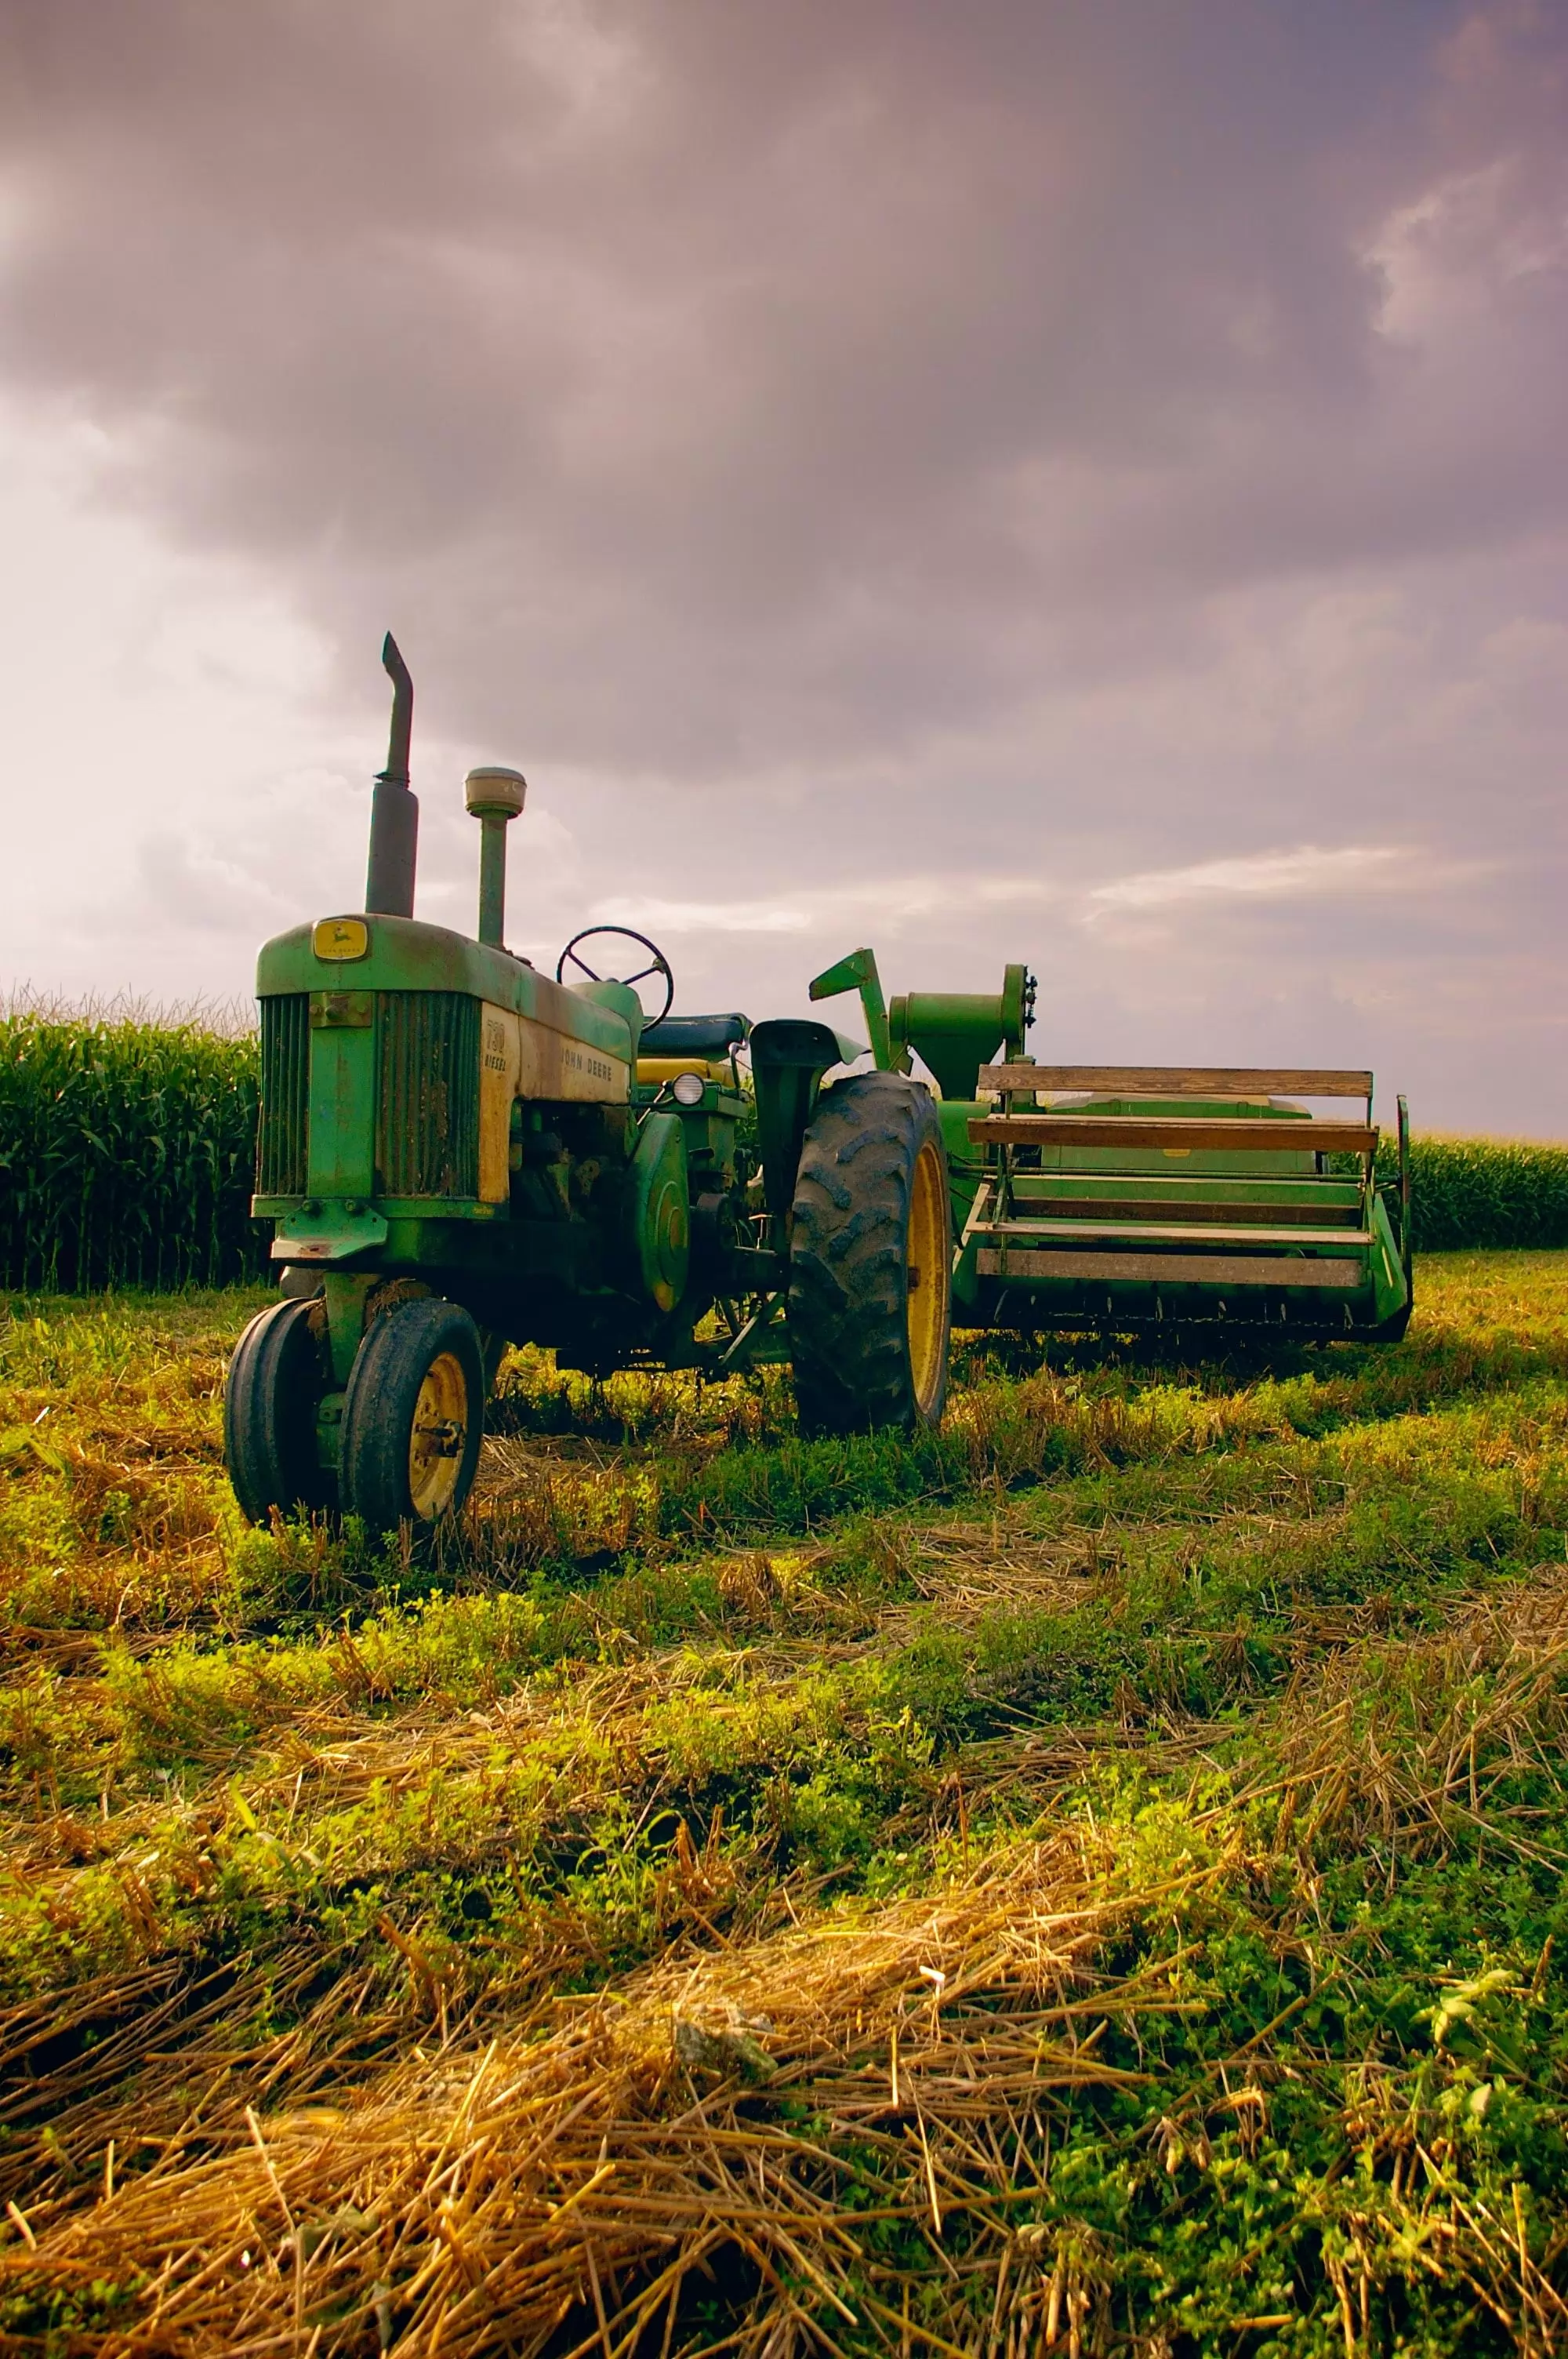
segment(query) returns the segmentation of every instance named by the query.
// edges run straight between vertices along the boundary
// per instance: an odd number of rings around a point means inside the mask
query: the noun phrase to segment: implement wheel
[[[262,1310],[244,1331],[230,1364],[224,1396],[224,1457],[232,1487],[243,1514],[253,1524],[267,1524],[275,1508],[286,1516],[302,1508],[318,1513],[335,1503],[331,1474],[319,1464],[316,1427],[318,1408],[326,1387],[321,1349],[310,1327],[311,1302],[285,1299]]]
[[[952,1247],[946,1159],[938,1121],[928,1092],[902,1075],[875,1071],[840,1082],[823,1095],[805,1136],[794,1199],[788,1321],[799,1421],[808,1435],[883,1428],[932,1428],[941,1419],[947,1388]]]
[[[371,1321],[353,1363],[344,1401],[339,1477],[343,1512],[359,1516],[373,1533],[391,1532],[406,1522],[425,1530],[460,1511],[472,1482],[481,1440],[485,1381],[480,1331],[467,1310],[446,1299],[427,1298],[399,1301]]]

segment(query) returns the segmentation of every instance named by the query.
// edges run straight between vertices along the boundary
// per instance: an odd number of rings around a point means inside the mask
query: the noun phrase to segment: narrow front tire
[[[460,1513],[473,1481],[482,1434],[485,1375],[480,1332],[470,1315],[459,1305],[436,1297],[399,1301],[371,1321],[353,1362],[344,1403],[339,1480],[342,1506],[377,1534],[395,1531],[404,1523],[425,1531]]]
[[[316,1416],[325,1389],[322,1346],[311,1324],[312,1303],[287,1298],[265,1309],[247,1325],[231,1361],[224,1394],[224,1457],[232,1486],[247,1521],[265,1526],[274,1513],[320,1512],[334,1504],[332,1475],[319,1463]]]

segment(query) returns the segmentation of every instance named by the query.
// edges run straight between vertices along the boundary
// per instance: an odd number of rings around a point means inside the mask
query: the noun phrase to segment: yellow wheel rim
[[[408,1487],[415,1515],[433,1522],[450,1507],[459,1483],[468,1436],[470,1410],[468,1387],[462,1364],[453,1353],[444,1352],[436,1358],[424,1378],[417,1398],[409,1440]]]
[[[907,1316],[911,1376],[915,1403],[922,1417],[931,1417],[941,1394],[950,1278],[949,1245],[941,1147],[928,1139],[920,1151],[913,1178],[906,1248],[908,1281]]]

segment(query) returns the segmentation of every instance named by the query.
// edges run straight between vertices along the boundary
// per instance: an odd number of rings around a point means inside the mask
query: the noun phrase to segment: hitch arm
[[[894,1052],[888,1013],[873,951],[868,946],[858,949],[811,981],[808,996],[814,1003],[855,990],[859,992],[877,1070],[908,1071],[911,1060],[907,1050]]]

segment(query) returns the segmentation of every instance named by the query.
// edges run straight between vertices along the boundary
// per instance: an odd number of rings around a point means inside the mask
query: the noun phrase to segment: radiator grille
[[[462,993],[382,993],[381,996],[376,1147],[376,1192],[393,1196],[478,1196],[479,1001]]]
[[[261,1001],[261,1104],[258,1132],[255,1188],[259,1195],[303,1194],[307,1182],[307,1141],[309,1005],[307,993],[267,996]]]

